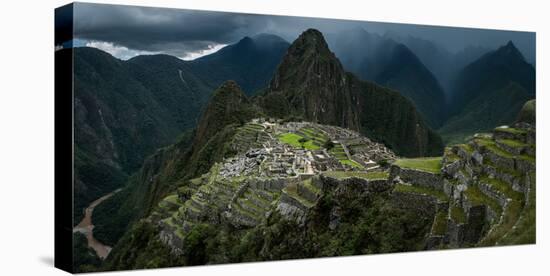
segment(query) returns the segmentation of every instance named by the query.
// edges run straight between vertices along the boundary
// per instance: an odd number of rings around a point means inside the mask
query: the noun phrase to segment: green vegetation
[[[364,166],[353,160],[348,159],[348,158],[347,154],[346,154],[342,144],[338,143],[337,144],[333,144],[333,146],[329,151],[329,153],[333,155],[342,165],[344,165],[359,169],[364,169]]]
[[[466,152],[471,155],[472,153],[473,155],[474,150],[473,146],[469,144],[459,144],[461,145],[457,145]]]
[[[524,155],[520,155],[516,157],[519,159],[520,159],[528,161],[532,163],[535,163],[536,160],[534,156]]]
[[[137,212],[134,209],[134,207],[123,205],[125,201],[130,195],[130,189],[125,188],[95,207],[92,215],[92,219],[94,223],[94,237],[99,241],[110,246],[114,246],[118,240],[128,229],[129,225],[136,217]]]
[[[450,137],[454,135],[467,135],[491,130],[497,126],[512,124],[516,119],[518,113],[526,101],[535,97],[535,68],[523,59],[522,55],[513,44],[508,44],[477,59],[462,70],[456,77],[451,93],[456,95],[447,111],[450,117],[438,131],[443,137]]]
[[[420,250],[425,236],[430,230],[432,218],[424,217],[411,210],[395,208],[388,199],[389,193],[375,194],[362,196],[330,193],[320,199],[309,223],[310,227],[299,227],[295,222],[282,218],[278,212],[273,212],[262,225],[249,229],[236,229],[226,224],[194,224],[188,232],[180,233],[183,241],[182,256],[174,258],[158,239],[158,233],[152,225],[140,222],[126,235],[120,241],[119,246],[113,250],[106,263],[104,269],[133,269],[137,268],[243,262],[269,260],[277,260],[332,256],[339,256]],[[330,215],[331,207],[336,203],[343,209],[336,229],[330,230],[326,222]]]
[[[389,176],[389,172],[368,172],[348,171],[328,171],[323,173],[323,175],[339,179],[352,178],[350,177],[362,178],[368,180],[387,180]]]
[[[536,175],[534,172],[530,174],[530,181],[529,185],[530,189],[528,195],[528,200],[519,218],[513,228],[501,238],[498,242],[499,245],[526,244],[536,242]]]
[[[410,251],[423,249],[427,233],[443,234],[447,227],[447,212],[438,212],[434,218],[406,206],[396,205],[390,191],[364,192],[362,185],[348,185],[343,188],[324,184],[322,191],[315,185],[319,179],[310,179],[287,185],[282,191],[308,208],[305,226],[291,219],[282,217],[280,212],[263,212],[266,205],[275,208],[275,203],[264,199],[259,191],[247,190],[230,203],[231,211],[262,223],[254,227],[238,227],[225,220],[220,205],[225,209],[238,187],[251,188],[255,185],[248,176],[225,179],[216,179],[220,161],[242,152],[234,146],[243,138],[259,138],[263,127],[249,122],[252,117],[296,118],[358,130],[374,141],[383,143],[399,155],[408,157],[441,155],[443,147],[441,138],[428,127],[416,108],[426,110],[420,105],[416,106],[397,92],[359,79],[343,71],[338,61],[326,46],[321,34],[314,30],[307,30],[288,50],[273,78],[275,82],[256,98],[248,99],[235,82],[228,81],[215,91],[209,104],[203,108],[209,93],[201,94],[203,83],[189,69],[202,61],[183,64],[168,57],[166,63],[150,57],[139,57],[127,62],[112,60],[110,66],[119,67],[121,75],[136,80],[124,88],[125,82],[109,78],[105,87],[99,87],[80,99],[89,108],[102,101],[102,97],[94,99],[94,93],[104,93],[103,88],[114,96],[113,102],[143,117],[122,129],[114,128],[109,108],[104,108],[108,129],[82,135],[90,145],[103,145],[90,137],[97,135],[103,138],[113,136],[117,147],[125,147],[119,153],[122,164],[131,164],[138,159],[141,169],[123,170],[132,175],[124,190],[97,207],[97,238],[115,247],[105,262],[103,269],[127,269],[315,257]],[[363,168],[358,162],[349,159],[343,144],[330,142],[320,128],[309,127],[277,136],[280,141],[294,147],[315,150],[324,147],[342,164],[356,168]],[[394,165],[436,174],[441,172],[442,157],[398,159]],[[194,132],[174,145],[162,148],[146,159],[142,156],[152,144],[168,145],[173,134],[194,125],[199,116],[198,110],[205,110]],[[448,201],[449,197],[441,191],[419,186],[396,185],[394,192],[421,194],[433,197],[440,201]],[[484,204],[498,213],[502,212],[497,202],[483,194],[477,187],[470,187],[464,194],[475,204]],[[371,180],[388,179],[388,172],[329,172],[325,174],[338,179],[356,177]],[[181,243],[177,258],[159,237],[161,228],[173,228]],[[485,105],[481,107],[467,107],[470,121],[478,115],[497,114],[507,107]],[[80,77],[91,83],[105,74],[96,70],[89,70]],[[457,222],[466,220],[464,211],[451,209],[450,217]],[[504,224],[509,230],[513,219],[517,220],[517,206],[510,204],[510,220]],[[162,219],[161,227],[146,219],[153,212]],[[117,91],[132,97],[132,103],[118,99]],[[534,229],[530,228],[515,236],[514,240],[522,239]],[[335,86],[332,77],[345,80],[346,86]],[[495,123],[480,119],[474,129]],[[169,112],[159,114],[154,109],[169,105]],[[182,212],[200,213],[200,218],[182,216]],[[494,187],[512,193],[501,183],[491,183]],[[88,125],[99,125],[98,113]],[[93,67],[95,60],[91,59],[80,65]],[[490,151],[495,144],[480,140]],[[184,100],[191,100],[194,105],[187,109]],[[216,76],[203,75],[210,81],[215,82]],[[308,190],[319,195],[312,201]],[[137,67],[132,69],[125,67],[126,62]],[[235,49],[229,45],[221,53]],[[311,75],[311,65],[319,69]],[[160,91],[154,95],[142,90]],[[471,145],[466,145],[469,153],[473,152]],[[450,159],[457,160],[458,156],[449,155]],[[141,141],[145,136],[153,141]],[[182,206],[179,196],[186,200]],[[248,38],[241,42],[251,44]],[[251,148],[248,139],[244,145]],[[83,152],[82,159],[90,152]],[[130,118],[128,114],[116,114]]]
[[[466,215],[461,207],[456,205],[452,205],[450,211],[450,216],[453,221],[458,224],[462,224],[466,223]]]
[[[400,167],[404,168],[415,169],[427,172],[439,174],[441,170],[442,164],[442,157],[427,157],[425,158],[416,158],[410,159],[412,158],[400,159],[396,160],[393,164]]]
[[[75,182],[74,217],[74,222],[76,226],[83,219],[84,209],[95,200],[123,186],[128,179],[128,175],[119,168],[116,168],[108,164],[103,163],[77,146],[75,149],[75,176],[79,181]]]
[[[314,144],[313,141],[294,133],[285,133],[278,136],[279,141],[297,148],[302,148],[310,150],[316,150],[320,149],[320,147]]]
[[[486,175],[482,175],[479,179],[480,183],[485,183],[490,185],[497,190],[503,193],[506,197],[511,198],[518,201],[522,201],[524,197],[523,193],[513,190],[511,186],[509,184],[495,178],[491,178]]]
[[[365,168],[362,165],[353,160],[345,159],[343,160],[339,160],[339,161],[341,164],[350,166],[356,168],[361,169]]]
[[[458,155],[454,153],[450,147],[446,147],[444,151],[444,155],[446,159],[448,162],[452,162],[456,161],[460,159]]]
[[[493,210],[499,216],[502,212],[502,208],[498,202],[494,199],[489,197],[482,192],[481,191],[477,186],[471,186],[466,189],[464,193],[474,206],[475,205],[483,205],[487,206]]]
[[[151,224],[144,222],[138,222],[132,226],[127,234],[122,237],[106,259],[101,270],[116,270],[146,268],[155,268],[175,266],[180,264],[179,260],[170,253],[170,249],[158,239],[158,230]]]
[[[432,225],[432,229],[431,231],[433,235],[444,235],[447,231],[448,220],[447,219],[447,212],[445,211],[439,211],[441,212],[437,212],[434,218],[434,221]]]
[[[514,156],[510,153],[498,147],[495,142],[491,139],[485,138],[474,138],[474,142],[481,146],[485,147],[488,150],[502,157],[507,158],[513,158]]]
[[[317,194],[320,194],[321,190],[312,183],[313,179],[311,178],[307,179],[302,182],[302,185],[310,191],[311,191]]]
[[[498,127],[494,129],[494,131],[499,132],[504,132],[516,135],[522,135],[526,134],[526,131],[520,129],[509,127]]]
[[[283,189],[283,193],[287,193],[286,194],[300,202],[302,205],[307,207],[310,208],[314,206],[315,202],[312,202],[303,197],[299,195],[297,189],[297,185],[301,185],[300,184],[292,183],[288,185]]]
[[[397,184],[394,189],[395,192],[409,193],[426,195],[434,197],[441,201],[448,201],[449,198],[448,198],[446,194],[441,191],[440,191],[425,187],[409,185]]]
[[[73,261],[74,259],[73,268],[75,273],[94,272],[98,269],[101,264],[101,260],[94,250],[88,246],[88,242],[84,234],[77,232],[73,234]]]
[[[524,105],[520,112],[516,121],[520,122],[524,122],[532,124],[536,124],[536,101],[534,98],[533,100],[527,101]]]
[[[508,203],[507,207],[504,211],[504,215],[501,222],[495,226],[483,240],[478,244],[481,246],[489,246],[494,245],[507,233],[512,230],[512,228],[520,217],[523,206],[523,201],[513,200]]]
[[[517,140],[506,139],[502,139],[497,141],[508,146],[513,147],[524,147],[528,145],[522,142]]]

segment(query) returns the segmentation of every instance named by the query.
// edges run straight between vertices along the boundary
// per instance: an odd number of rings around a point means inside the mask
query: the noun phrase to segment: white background
[[[547,77],[550,73],[548,62],[550,47],[550,8],[545,5],[545,1],[464,1],[430,1],[348,0],[326,1],[280,0],[276,1],[214,0],[186,1],[94,1],[96,2],[256,13],[307,16],[376,21],[519,30],[537,32],[537,114],[538,118],[537,175],[537,245],[499,248],[392,254],[244,264],[110,273],[109,275],[237,275],[336,275],[353,274],[394,275],[399,274],[446,275],[549,275],[550,248],[547,228],[548,206],[544,201],[550,198],[545,187],[549,179],[548,166],[549,127],[544,123],[550,119],[549,84]],[[69,2],[63,1],[29,1],[3,0],[0,9],[0,88],[0,275],[61,275],[66,273],[53,268],[54,179],[54,91],[53,87],[54,21],[54,8]]]

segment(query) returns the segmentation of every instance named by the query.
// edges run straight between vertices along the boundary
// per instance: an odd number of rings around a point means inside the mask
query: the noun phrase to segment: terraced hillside
[[[518,123],[511,127],[505,126],[497,128],[490,134],[478,134],[466,144],[457,145],[446,149],[445,154],[439,162],[434,159],[397,160],[392,166],[391,177],[396,184],[393,194],[400,195],[406,194],[409,198],[398,197],[397,201],[413,204],[423,204],[427,201],[434,206],[430,209],[434,218],[431,233],[426,243],[427,248],[484,246],[531,243],[535,242],[535,150],[535,127],[526,123]],[[415,194],[416,198],[411,200],[410,196]]]
[[[478,134],[468,143],[447,148],[442,157],[398,158],[391,150],[348,129],[306,122],[284,122],[279,120],[258,118],[238,127],[227,145],[234,154],[214,164],[206,174],[183,183],[159,202],[150,216],[138,223],[130,233],[148,233],[144,241],[143,234],[125,235],[106,260],[106,269],[112,269],[220,263],[405,251],[531,243],[535,242],[535,126],[524,122],[497,128],[490,134]]]
[[[347,177],[358,178],[367,181],[386,181],[388,174],[384,172],[377,162],[389,162],[396,158],[394,154],[382,145],[371,141],[355,132],[337,127],[319,125],[306,122],[279,123],[273,120],[256,119],[238,128],[229,145],[236,155],[214,165],[208,173],[190,181],[163,199],[147,219],[160,227],[159,239],[169,246],[174,254],[181,254],[186,235],[195,225],[204,223],[215,224],[228,224],[238,229],[254,227],[264,222],[269,214],[275,210],[285,217],[299,224],[305,224],[307,211],[314,207],[322,192],[323,182],[320,175],[324,172],[323,178],[341,179]],[[352,151],[348,149],[348,145],[352,145],[358,149]]]

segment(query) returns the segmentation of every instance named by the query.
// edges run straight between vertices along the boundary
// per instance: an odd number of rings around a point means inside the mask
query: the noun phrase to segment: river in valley
[[[122,189],[118,189],[94,201],[86,208],[85,212],[85,216],[79,224],[73,228],[73,232],[79,232],[85,235],[88,242],[88,246],[92,248],[97,254],[101,259],[105,259],[111,251],[111,247],[103,244],[99,241],[94,238],[93,233],[94,226],[92,220],[92,216],[94,208],[102,202],[121,190]]]

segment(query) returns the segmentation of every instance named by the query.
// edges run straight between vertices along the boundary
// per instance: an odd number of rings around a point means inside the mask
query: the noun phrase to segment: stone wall
[[[390,179],[394,179],[397,177],[406,183],[409,183],[416,186],[421,186],[441,191],[443,191],[443,178],[441,174],[431,173],[413,169],[406,168],[402,168],[392,164],[390,171]]]
[[[424,216],[429,217],[434,217],[436,212],[437,207],[437,199],[433,197],[427,195],[408,193],[398,192],[394,191],[392,194],[392,204],[399,208],[408,209],[412,209],[420,213]]]
[[[457,223],[450,219],[449,218],[448,224],[447,233],[449,244],[450,246],[455,247],[462,247],[464,243],[465,230],[466,226],[465,224],[461,223]]]

